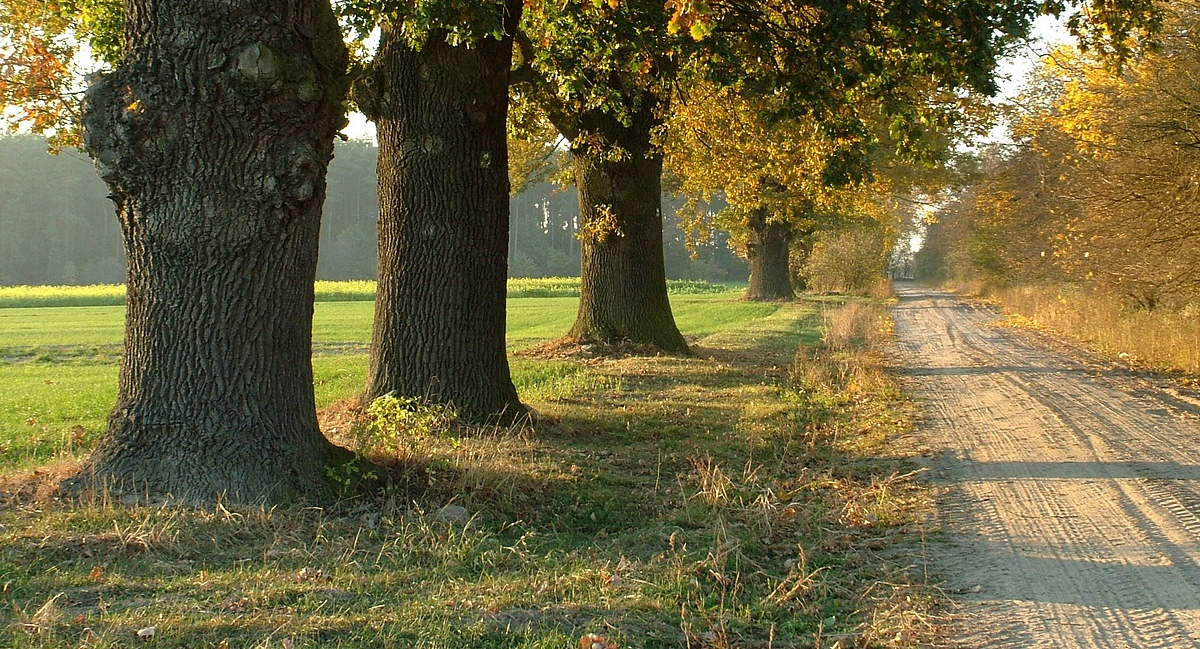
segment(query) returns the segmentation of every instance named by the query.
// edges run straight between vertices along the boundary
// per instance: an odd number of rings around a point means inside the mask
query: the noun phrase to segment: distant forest
[[[0,137],[0,285],[85,284],[123,282],[124,268],[119,226],[113,207],[88,157],[71,149],[56,155],[48,155],[45,140],[32,136]],[[338,145],[328,176],[329,189],[322,223],[318,277],[322,279],[374,279],[376,275],[376,223],[378,212],[375,174],[376,146],[352,140]],[[576,190],[542,182],[511,199],[512,215],[509,251],[509,276],[516,277],[578,276],[579,272],[578,211]],[[704,279],[712,281],[745,281],[749,267],[726,246],[724,232],[698,248],[696,260],[690,258],[670,200],[664,196],[664,246],[667,276],[673,279]]]

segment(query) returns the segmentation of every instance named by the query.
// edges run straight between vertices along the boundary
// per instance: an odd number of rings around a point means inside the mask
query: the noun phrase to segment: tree
[[[682,351],[685,347],[669,316],[669,305],[659,288],[657,224],[657,197],[663,160],[657,146],[684,61],[694,73],[721,86],[742,82],[755,95],[781,95],[781,112],[790,116],[815,115],[836,139],[860,138],[862,146],[839,150],[826,166],[834,175],[862,176],[868,140],[858,112],[843,110],[857,100],[873,100],[890,122],[891,137],[898,142],[920,135],[926,112],[908,99],[913,79],[949,91],[967,86],[990,92],[997,57],[1007,43],[1024,35],[1042,3],[910,2],[893,3],[762,0],[755,2],[613,0],[609,2],[536,3],[522,43],[521,98],[540,107],[571,142],[581,195],[584,247],[580,313],[570,335],[611,341],[626,338]],[[1101,19],[1117,17],[1119,37],[1141,24],[1108,6]],[[1045,9],[1061,11],[1061,3],[1045,3]]]
[[[677,65],[672,59],[684,37],[668,35],[666,11],[661,0],[637,0],[610,3],[538,3],[525,22],[517,89],[518,97],[529,106],[538,106],[570,144],[572,167],[580,205],[581,291],[577,319],[567,336],[578,340],[614,343],[626,340],[674,352],[686,352],[687,344],[674,321],[666,291],[661,207],[663,155],[652,140],[661,127],[670,101],[669,85]]]
[[[329,496],[326,469],[346,461],[348,454],[323,439],[316,422],[310,358],[313,293],[320,212],[334,136],[344,124],[346,50],[332,9],[320,0],[242,4],[129,0],[124,8],[124,44],[117,67],[89,86],[82,115],[83,142],[117,206],[127,259],[127,316],[118,398],[105,435],[72,486],[108,486],[187,499],[209,499],[223,494],[240,501],[282,501]]]
[[[505,345],[505,311],[509,215],[509,188],[506,131],[512,38],[523,9],[520,1],[470,3],[449,0],[414,4],[370,3],[350,10],[363,32],[379,24],[382,31],[378,50],[355,86],[354,97],[360,109],[376,124],[379,141],[379,277],[369,373],[363,396],[367,400],[392,392],[453,404],[464,419],[477,421],[512,420],[525,414],[510,376]]]
[[[1064,46],[1048,57],[1019,101],[1013,128],[1019,145],[988,160],[979,182],[931,229],[930,250],[921,254],[924,267],[939,266],[952,274],[981,279],[993,284],[1033,284],[1067,282],[1088,286],[1119,299],[1128,307],[1143,309],[1179,306],[1200,297],[1200,192],[1195,191],[1196,142],[1200,63],[1193,44],[1200,27],[1200,5],[1191,1],[1170,4],[1158,47],[1115,69],[1095,54]]]
[[[379,203],[377,191],[376,165],[378,149],[373,142],[350,140],[336,143],[335,156],[329,167],[326,200],[322,217],[320,253],[317,278],[325,280],[375,279],[377,275],[377,228]]]
[[[757,96],[740,85],[720,87],[700,82],[688,88],[671,115],[665,148],[679,192],[692,196],[682,209],[691,236],[705,238],[712,226],[731,232],[735,246],[749,259],[751,271],[746,298],[760,300],[791,299],[794,285],[805,288],[803,269],[817,232],[872,224],[886,232],[898,229],[895,217],[902,209],[895,197],[928,191],[947,181],[945,164],[953,138],[948,129],[961,127],[971,113],[968,97],[940,98],[934,93],[912,92],[912,100],[924,103],[928,127],[899,148],[869,115],[881,113],[872,101],[859,101],[845,108],[869,114],[859,120],[870,129],[862,135],[837,137],[814,115],[790,117],[783,115],[782,96]],[[854,177],[830,166],[840,160],[840,153],[858,154],[863,149],[869,156],[859,164],[871,177]],[[727,207],[711,218],[704,206],[719,192]]]
[[[0,285],[45,284],[87,284],[120,282],[124,275],[119,227],[112,213],[112,206],[90,160],[84,155],[47,155],[45,138],[31,134],[0,138],[0,233]]]
[[[788,263],[794,237],[808,240],[817,224],[817,211],[837,195],[822,176],[826,164],[839,144],[812,118],[772,118],[771,98],[746,96],[737,86],[719,87],[700,82],[692,86],[677,103],[668,123],[670,134],[664,147],[680,193],[693,197],[682,206],[688,229],[694,237],[705,238],[711,225],[733,232],[733,241],[750,262],[750,278],[746,298],[756,300],[780,300],[794,297]],[[710,220],[705,206],[719,191],[727,206]]]

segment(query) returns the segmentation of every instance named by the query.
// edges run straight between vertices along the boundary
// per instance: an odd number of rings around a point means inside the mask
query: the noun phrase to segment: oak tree
[[[516,92],[520,101],[540,108],[570,144],[574,182],[580,194],[581,302],[569,337],[582,341],[619,342],[626,340],[675,352],[685,352],[688,346],[673,319],[667,294],[663,252],[661,201],[663,158],[654,136],[662,128],[671,97],[671,86],[678,64],[674,58],[687,37],[668,33],[668,15],[661,0],[625,0],[609,2],[533,3],[523,27]]]
[[[247,2],[128,0],[123,5],[120,55],[115,68],[89,85],[81,116],[83,146],[93,158],[118,212],[127,260],[126,330],[117,401],[105,434],[73,485],[111,486],[186,499],[210,499],[222,494],[240,501],[282,501],[331,495],[325,469],[346,461],[348,454],[327,442],[317,427],[310,360],[313,294],[320,216],[334,137],[343,125],[347,57],[338,23],[327,1]]]
[[[353,96],[360,109],[375,123],[379,144],[379,277],[369,371],[363,397],[368,400],[390,392],[454,405],[464,419],[478,421],[511,420],[525,415],[510,375],[505,346],[505,310],[509,218],[509,187],[506,127],[513,35],[523,10],[520,0],[467,2],[448,1],[351,3],[345,11],[363,34],[379,26],[380,45],[356,82]]]

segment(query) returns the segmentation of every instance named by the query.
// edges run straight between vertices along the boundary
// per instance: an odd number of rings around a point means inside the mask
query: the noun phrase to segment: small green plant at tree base
[[[423,399],[388,394],[374,399],[368,407],[367,412],[370,418],[370,423],[364,439],[360,440],[359,449],[360,454],[381,454],[396,455],[405,450],[410,450],[411,443],[415,440],[445,433],[457,420],[457,414],[451,405],[428,402]]]
[[[369,423],[359,428],[354,450],[354,456],[343,463],[326,468],[326,476],[344,496],[352,493],[361,482],[377,482],[380,476],[369,467],[382,458],[397,458],[415,456],[423,440],[444,435],[458,418],[452,406],[428,402],[423,399],[388,394],[373,400],[367,409]],[[429,479],[432,483],[435,471],[432,464],[429,468]]]
[[[376,482],[379,478],[378,474],[369,470],[364,473],[361,457],[357,455],[340,464],[327,466],[325,470],[326,478],[335,485],[340,495],[344,497],[354,493],[356,486],[364,482]]]

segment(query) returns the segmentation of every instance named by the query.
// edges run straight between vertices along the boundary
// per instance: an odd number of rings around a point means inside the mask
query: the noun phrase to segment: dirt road
[[[939,492],[938,516],[948,542],[930,546],[930,560],[958,607],[951,647],[1200,647],[1200,396],[1164,382],[1099,365],[1080,356],[1058,354],[1021,331],[997,325],[997,315],[947,294],[909,285],[900,287],[901,300],[895,311],[901,374],[923,403],[922,442],[928,446],[930,475]]]

